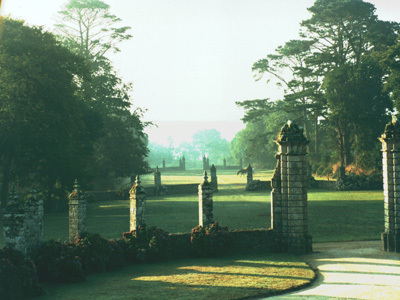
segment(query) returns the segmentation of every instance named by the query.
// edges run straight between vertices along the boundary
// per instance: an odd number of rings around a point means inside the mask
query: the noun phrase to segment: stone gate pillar
[[[4,234],[4,243],[6,247],[12,248],[20,251],[26,255],[25,230],[24,222],[25,216],[25,212],[22,206],[19,204],[18,199],[19,199],[18,195],[13,188],[9,195],[8,201],[8,205],[5,209],[4,214],[3,224]]]
[[[280,148],[277,157],[278,161],[272,181],[271,206],[271,225],[274,231],[281,240],[282,243],[289,252],[304,253],[312,251],[312,240],[308,233],[307,187],[307,180],[306,149],[308,142],[304,136],[302,130],[295,124],[289,121],[282,129],[276,142]]]
[[[145,189],[141,185],[140,178],[138,174],[136,181],[132,187],[129,192],[130,194],[130,231],[135,230],[140,226],[146,226],[145,217],[146,196]]]
[[[247,168],[247,185],[249,185],[253,180],[253,169],[250,164],[250,162]]]
[[[384,209],[384,218],[385,232],[382,233],[382,250],[392,252],[400,252],[400,125],[396,118],[394,120],[386,125],[385,130],[380,139],[382,143],[382,154],[383,158],[382,162],[383,168]]]
[[[44,213],[43,200],[39,198],[35,189],[32,189],[28,200],[25,207],[25,234],[26,248],[27,254],[32,254],[40,245],[43,240],[43,225]]]
[[[213,217],[213,191],[211,185],[208,181],[207,171],[204,171],[204,177],[202,183],[198,186],[199,204],[199,225],[203,226],[203,227],[208,225],[214,222]]]
[[[156,188],[159,187],[161,187],[161,173],[157,165],[155,172],[154,173],[154,184]]]
[[[71,194],[70,192],[69,199],[69,241],[73,242],[81,235],[86,232],[86,224],[87,206],[87,202],[82,192],[78,183],[77,178],[74,183],[73,190]]]
[[[218,188],[217,173],[216,168],[214,164],[213,163],[210,170],[211,176],[211,182],[210,182],[213,192],[218,192]]]

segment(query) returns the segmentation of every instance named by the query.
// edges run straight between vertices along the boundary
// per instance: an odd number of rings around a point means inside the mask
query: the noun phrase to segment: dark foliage
[[[82,267],[81,258],[76,255],[76,245],[73,243],[67,243],[51,240],[44,243],[38,250],[33,259],[36,265],[38,274],[40,280],[50,282],[78,282],[84,280],[84,275]]]
[[[192,229],[191,236],[191,242],[194,255],[201,257],[214,257],[222,255],[229,245],[228,227],[220,227],[217,221],[211,224],[204,227],[200,226],[200,225]]]
[[[169,256],[170,252],[170,240],[168,232],[165,231],[158,227],[152,227],[148,228],[145,226],[141,226],[137,229],[123,234],[123,238],[125,245],[126,260],[129,262],[146,262],[157,261],[165,259]]]
[[[43,291],[39,284],[35,265],[32,261],[28,259],[19,251],[5,247],[0,250],[0,298],[5,300],[23,299],[27,297],[33,297],[41,295]]]

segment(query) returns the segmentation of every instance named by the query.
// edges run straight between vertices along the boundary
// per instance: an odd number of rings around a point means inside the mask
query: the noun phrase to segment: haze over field
[[[121,44],[121,52],[110,56],[125,81],[131,81],[134,85],[132,100],[134,106],[148,109],[144,120],[152,121],[159,126],[146,129],[151,142],[166,144],[170,135],[177,143],[190,140],[192,134],[199,130],[214,128],[220,131],[223,137],[229,140],[244,126],[240,120],[244,112],[235,105],[235,101],[270,98],[275,99],[282,97],[282,91],[278,90],[273,83],[266,84],[267,78],[257,82],[253,79],[252,64],[287,41],[298,37],[299,23],[309,16],[307,9],[315,2],[311,0],[293,0],[275,1],[255,0],[247,1],[233,0],[207,1],[177,0],[166,1],[160,0],[141,1],[137,0],[105,0],[113,12],[123,20],[123,24],[132,27],[133,38]],[[52,31],[56,15],[66,0],[44,0],[40,1],[20,0],[2,0],[1,14],[27,20],[28,24],[43,25]],[[379,19],[400,21],[400,2],[391,0],[370,0],[376,6]]]

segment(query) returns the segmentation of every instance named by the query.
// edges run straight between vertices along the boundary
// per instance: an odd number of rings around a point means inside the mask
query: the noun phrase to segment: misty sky
[[[116,15],[123,19],[123,25],[131,26],[133,38],[121,44],[121,53],[110,56],[124,80],[133,82],[134,88],[132,95],[133,105],[149,109],[144,119],[154,121],[160,125],[158,129],[147,130],[151,140],[161,142],[170,135],[176,140],[186,140],[197,130],[215,126],[226,138],[231,139],[235,133],[243,127],[240,121],[244,111],[236,107],[235,101],[270,98],[279,99],[283,93],[272,84],[266,85],[266,79],[256,82],[251,68],[253,63],[271,53],[279,46],[292,39],[298,38],[299,23],[309,17],[307,8],[313,5],[314,0],[199,0],[105,0]],[[42,25],[51,30],[55,21],[55,16],[66,0],[3,0],[1,14],[27,20],[29,25]],[[376,6],[379,19],[400,21],[400,0],[370,0]],[[183,123],[178,121],[188,121],[197,123]]]

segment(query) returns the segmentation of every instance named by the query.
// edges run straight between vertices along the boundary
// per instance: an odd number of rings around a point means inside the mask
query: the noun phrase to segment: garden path
[[[400,254],[396,253],[388,253],[380,250],[380,241],[364,241],[360,242],[320,243],[314,244],[314,253],[304,256],[304,258],[313,268],[318,270],[318,278],[309,288],[279,296],[264,298],[269,300],[276,299],[282,300],[313,299],[319,300],[336,299],[400,299]]]

